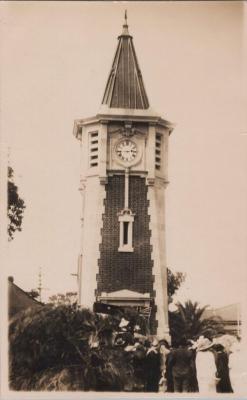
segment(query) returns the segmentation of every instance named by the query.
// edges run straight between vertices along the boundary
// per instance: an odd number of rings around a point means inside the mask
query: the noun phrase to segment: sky
[[[124,18],[124,9],[128,11],[129,30],[132,35],[150,104],[162,116],[176,125],[169,142],[169,184],[166,190],[166,232],[167,264],[172,270],[185,272],[187,276],[175,299],[182,301],[188,299],[216,307],[243,301],[247,283],[246,269],[247,215],[247,188],[246,169],[247,125],[245,117],[246,99],[243,88],[246,83],[244,63],[244,2],[32,2],[12,2],[0,3],[2,40],[1,47],[1,144],[9,154],[9,163],[13,167],[20,194],[26,203],[22,232],[17,232],[13,241],[8,244],[8,260],[3,274],[14,277],[15,283],[26,291],[37,287],[39,268],[42,268],[43,300],[55,293],[76,290],[76,277],[71,275],[77,271],[77,259],[80,247],[80,214],[81,198],[78,190],[80,169],[80,145],[72,134],[74,119],[93,116],[98,112]]]

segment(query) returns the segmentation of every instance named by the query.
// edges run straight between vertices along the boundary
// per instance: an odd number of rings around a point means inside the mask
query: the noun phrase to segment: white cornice
[[[111,298],[118,299],[150,299],[150,294],[148,293],[141,293],[125,289],[117,291],[106,293],[108,292],[102,292],[100,298],[103,299],[113,299]]]

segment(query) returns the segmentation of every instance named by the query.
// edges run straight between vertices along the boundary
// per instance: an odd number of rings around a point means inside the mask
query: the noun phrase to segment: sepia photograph
[[[247,122],[246,2],[238,1],[1,1],[0,5],[1,53],[0,78],[0,113],[1,283],[1,399],[36,399],[106,397],[154,398],[158,397],[228,398],[245,399],[247,388]]]

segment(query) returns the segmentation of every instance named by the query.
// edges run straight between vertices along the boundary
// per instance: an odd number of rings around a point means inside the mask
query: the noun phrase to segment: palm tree
[[[184,303],[184,305],[181,303],[176,304],[178,309],[174,312],[169,313],[170,329],[173,343],[178,343],[182,338],[188,340],[190,339],[195,340],[202,335],[210,339],[220,334],[224,334],[224,327],[222,323],[222,320],[218,317],[203,318],[203,314],[208,306],[200,307],[198,302],[193,302],[189,300]]]

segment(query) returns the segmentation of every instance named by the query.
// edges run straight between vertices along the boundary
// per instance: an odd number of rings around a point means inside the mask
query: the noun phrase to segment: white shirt
[[[199,393],[207,394],[208,393],[216,393],[216,366],[214,356],[212,352],[207,350],[208,351],[201,351],[197,352],[196,359],[196,367],[197,377],[199,389]]]

